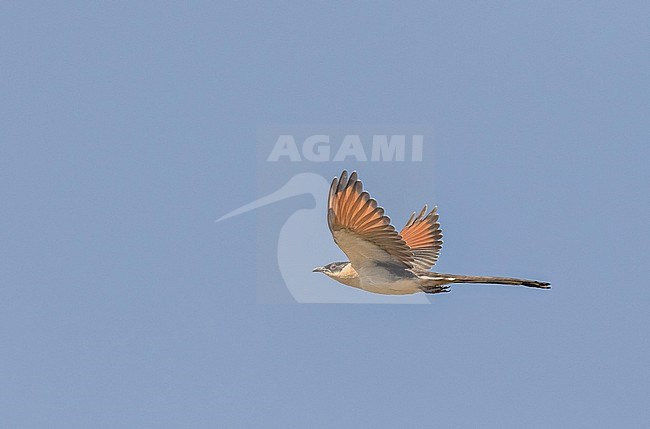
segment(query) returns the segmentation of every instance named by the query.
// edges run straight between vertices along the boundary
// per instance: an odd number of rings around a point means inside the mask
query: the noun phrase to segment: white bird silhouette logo
[[[294,176],[280,189],[232,211],[217,219],[218,222],[294,197],[306,194],[311,195],[314,201],[314,207],[297,210],[288,218],[280,230],[278,238],[277,257],[279,270],[287,288],[294,299],[300,303],[387,303],[410,304],[430,304],[429,299],[423,294],[404,296],[396,296],[371,294],[359,289],[338,287],[323,277],[314,277],[311,270],[323,258],[340,259],[335,246],[331,246],[332,240],[330,233],[324,226],[326,219],[329,182],[321,175],[314,173],[299,173]]]

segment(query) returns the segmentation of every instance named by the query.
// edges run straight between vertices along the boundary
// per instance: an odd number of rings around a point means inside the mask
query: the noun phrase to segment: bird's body
[[[358,272],[353,268],[351,263],[347,261],[338,264],[343,264],[340,271],[331,271],[336,275],[329,275],[338,281],[349,286],[375,293],[391,295],[399,295],[410,294],[423,291],[418,286],[416,275],[407,270],[395,272],[391,272],[389,268],[378,265],[367,267]]]
[[[472,276],[436,273],[428,271],[436,262],[442,245],[442,237],[436,208],[427,213],[426,204],[418,216],[414,213],[401,231],[397,232],[384,212],[362,187],[355,171],[349,177],[344,170],[340,178],[333,178],[328,199],[328,225],[336,243],[350,259],[350,261],[336,262],[314,269],[346,285],[374,293],[392,295],[403,295],[421,292],[432,293],[449,292],[448,285],[454,283],[483,283],[517,285],[546,289],[550,287],[548,283],[529,280],[505,277]]]

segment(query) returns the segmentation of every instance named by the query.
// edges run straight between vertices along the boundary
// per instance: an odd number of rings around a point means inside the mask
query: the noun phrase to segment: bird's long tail
[[[550,283],[532,280],[506,277],[482,276],[454,275],[456,274],[428,273],[420,278],[442,282],[439,284],[460,283],[473,283],[492,284],[515,285],[545,289],[550,289]]]

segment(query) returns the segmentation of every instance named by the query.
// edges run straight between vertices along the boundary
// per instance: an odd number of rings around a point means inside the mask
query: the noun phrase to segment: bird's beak
[[[324,271],[324,267],[316,267],[311,271],[314,272],[322,272]]]

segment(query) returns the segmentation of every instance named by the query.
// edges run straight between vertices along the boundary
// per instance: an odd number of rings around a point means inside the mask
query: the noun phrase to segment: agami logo
[[[391,132],[384,127],[376,130],[344,130],[340,128],[326,131],[295,127],[291,129],[260,129],[256,172],[259,183],[267,184],[270,180],[278,185],[270,189],[264,186],[265,192],[252,201],[221,216],[218,222],[253,212],[259,212],[257,221],[266,226],[259,229],[258,242],[265,243],[260,245],[258,264],[263,264],[262,271],[268,273],[271,265],[276,265],[281,280],[283,291],[278,291],[279,296],[288,293],[288,298],[297,303],[373,303],[430,304],[425,294],[400,296],[373,294],[359,289],[338,285],[328,278],[313,272],[313,268],[329,260],[343,260],[347,258],[335,244],[327,225],[327,202],[329,186],[333,176],[344,167],[350,167],[358,162],[367,163],[365,169],[381,169],[384,164],[393,162],[425,166],[423,150],[425,135],[429,144],[429,135],[419,130]],[[295,198],[302,198],[308,205],[297,209],[286,218],[275,219],[267,207]],[[265,290],[264,297],[277,288],[276,281],[271,284],[262,282],[256,288]],[[269,228],[270,223],[282,225],[279,229]],[[287,177],[280,182],[278,175]],[[331,162],[339,165],[327,166]]]
[[[302,141],[297,143],[293,135],[283,134],[278,137],[274,146],[267,159],[270,162],[276,162],[284,159],[294,162],[306,161],[317,162],[332,161],[336,162],[351,161],[363,162],[368,161],[376,162],[403,161],[407,160],[421,162],[423,158],[423,135],[412,135],[408,137],[404,135],[373,135],[364,142],[360,135],[354,134],[345,135],[339,142],[326,135],[319,134],[308,136]]]
[[[296,303],[355,303],[378,304],[430,304],[424,293],[406,296],[373,294],[357,289],[336,284],[324,276],[317,275],[311,271],[325,260],[346,258],[334,243],[326,222],[327,200],[329,181],[319,174],[311,173],[301,173],[290,178],[286,184],[270,194],[259,198],[222,216],[217,222],[274,204],[293,197],[306,194],[312,196],[315,203],[313,207],[299,209],[287,218],[277,236],[277,263],[284,283]]]

